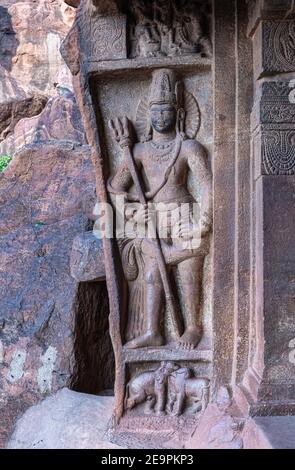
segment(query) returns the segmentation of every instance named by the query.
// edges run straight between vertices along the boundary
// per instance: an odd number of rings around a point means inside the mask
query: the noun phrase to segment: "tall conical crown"
[[[174,72],[170,69],[160,69],[153,72],[151,88],[150,90],[149,105],[156,104],[162,104],[167,103],[171,104],[176,105],[177,101],[175,92],[176,80]]]

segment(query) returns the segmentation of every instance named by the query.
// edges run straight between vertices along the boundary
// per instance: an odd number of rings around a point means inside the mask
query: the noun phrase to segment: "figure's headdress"
[[[137,134],[138,140],[143,142],[151,139],[152,135],[152,131],[150,121],[150,108],[152,104],[171,104],[177,107],[177,131],[185,137],[192,139],[196,136],[200,126],[200,112],[198,104],[194,96],[186,90],[183,83],[176,81],[175,71],[169,69],[158,69],[153,72],[152,77],[152,81],[149,94],[140,100],[137,110],[135,123],[135,129]]]
[[[176,93],[176,80],[175,75],[173,71],[169,69],[160,69],[153,72],[152,78],[152,82],[150,90],[149,102],[149,106],[156,104],[166,104],[164,103],[175,105],[177,104]]]

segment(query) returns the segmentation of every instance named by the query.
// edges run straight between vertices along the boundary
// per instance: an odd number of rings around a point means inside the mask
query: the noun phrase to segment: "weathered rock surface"
[[[105,270],[104,261],[102,240],[96,238],[92,231],[90,231],[75,237],[71,254],[70,264],[71,270],[71,274],[77,281],[81,282],[99,280],[105,279]],[[102,261],[99,265],[98,260]]]
[[[74,351],[75,305],[78,285],[76,281],[70,276],[69,261],[74,236],[87,230],[89,221],[86,214],[91,212],[95,201],[94,190],[94,176],[88,146],[78,146],[71,143],[43,143],[24,147],[17,152],[9,166],[0,176],[0,251],[1,255],[0,274],[0,348],[1,352],[0,401],[1,413],[6,420],[2,428],[2,442],[9,433],[15,416],[35,400],[64,386],[69,380],[72,374]]]
[[[61,0],[25,0],[21,1],[15,0],[2,0],[0,9],[0,142],[12,132],[16,123],[24,117],[29,117],[39,114],[44,107],[49,97],[55,93],[55,85],[59,84],[71,88],[72,84],[70,73],[59,52],[61,42],[67,33],[73,21],[75,10]]]
[[[67,33],[72,23],[75,10],[60,0],[28,0],[11,2],[6,6],[1,6],[1,15],[0,28],[1,32],[0,63],[16,80],[20,82],[24,90],[34,89],[49,94],[54,93],[54,85],[57,81],[58,76],[62,73],[65,67],[59,52],[60,43]],[[71,84],[70,74],[68,79]]]
[[[15,430],[7,446],[10,449],[103,449],[120,448],[120,447],[108,441],[106,431],[111,418],[113,403],[113,397],[103,396],[95,396],[74,392],[67,389],[62,389],[54,395],[47,398],[39,404],[28,409],[17,423]]]
[[[232,401],[230,395],[225,387],[221,387],[218,391],[216,401],[215,403],[210,403],[202,416],[195,431],[190,439],[186,443],[185,447],[189,449],[242,449],[243,447],[242,431],[245,423],[241,418],[236,406]]]
[[[50,98],[44,110],[36,116],[29,118],[30,106],[30,100],[25,100],[21,102],[16,102],[19,109],[21,103],[23,106],[23,114],[27,117],[19,121],[14,127],[13,134],[0,143],[0,154],[5,154],[12,155],[25,144],[29,144],[34,142],[53,141],[65,141],[72,142],[76,144],[87,144],[79,110],[74,95],[69,89],[59,86],[57,89],[57,93],[54,97]]]
[[[47,102],[48,98],[44,95],[36,93],[26,93],[4,68],[0,64],[0,142],[8,136],[13,130],[17,122],[21,119],[25,117],[29,118],[38,114],[41,112]]]
[[[70,275],[70,255],[75,237],[83,238],[83,233],[92,228],[93,221],[87,217],[92,213],[95,201],[95,177],[79,111],[72,91],[72,77],[59,52],[60,45],[72,24],[75,10],[70,4],[79,3],[59,0],[2,0],[0,8],[0,154],[14,155],[9,167],[0,175],[0,424],[0,447],[5,444],[18,416],[34,403],[68,384],[76,390],[94,393],[113,388],[114,360],[108,329],[108,299],[105,282],[98,284],[85,282],[80,283]],[[93,269],[103,269],[103,262],[96,266],[94,260]],[[102,362],[106,368],[99,368]]]

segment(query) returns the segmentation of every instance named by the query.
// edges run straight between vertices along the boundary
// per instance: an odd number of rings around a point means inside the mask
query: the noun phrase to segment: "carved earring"
[[[183,141],[186,137],[185,132],[185,112],[183,108],[179,108],[177,111],[177,120],[176,129],[177,133],[181,138]]]

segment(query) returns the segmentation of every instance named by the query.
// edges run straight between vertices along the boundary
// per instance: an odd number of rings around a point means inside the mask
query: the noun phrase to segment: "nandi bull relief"
[[[110,332],[116,359],[115,405],[115,419],[149,416],[195,416],[207,406],[210,392],[211,353],[210,268],[210,235],[212,228],[212,193],[210,155],[211,128],[210,101],[210,9],[206,2],[136,1],[130,2],[81,2],[73,28],[63,46],[63,54],[75,77],[75,84],[96,172],[99,218],[95,225],[103,239],[106,274],[110,303]]]

